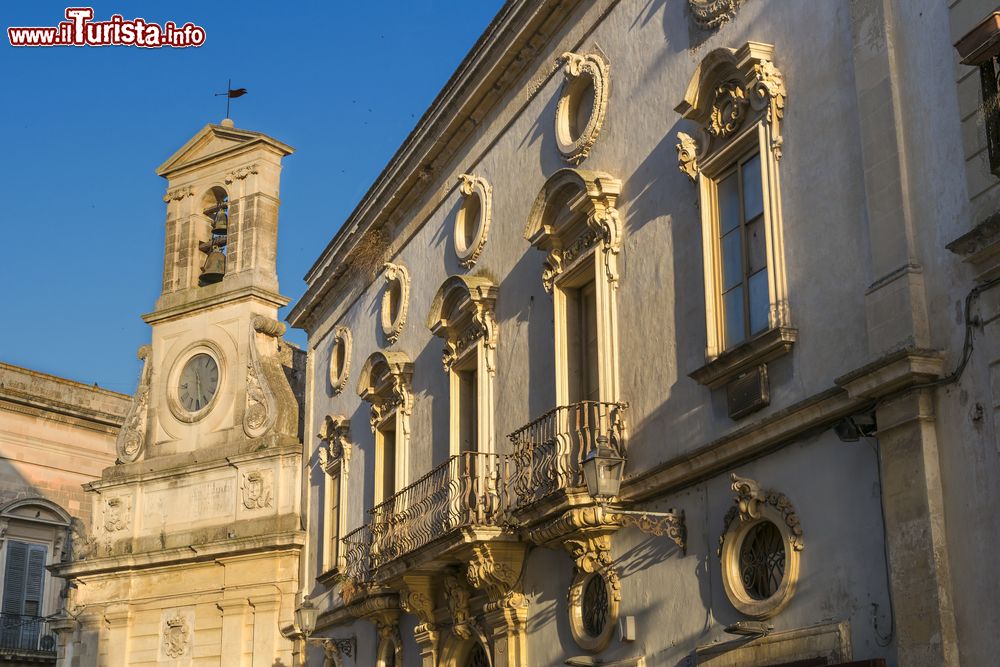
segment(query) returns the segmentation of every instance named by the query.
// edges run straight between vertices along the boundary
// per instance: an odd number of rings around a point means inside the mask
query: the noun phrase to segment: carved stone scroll
[[[271,429],[277,420],[277,411],[278,407],[275,395],[268,383],[257,348],[256,336],[257,332],[258,319],[264,320],[268,318],[256,318],[250,330],[249,358],[247,363],[246,380],[246,397],[243,421],[243,428],[246,435],[251,438],[261,437]],[[266,322],[260,322],[262,328],[269,329]],[[265,335],[274,335],[267,332]]]
[[[136,461],[143,452],[146,436],[148,408],[152,370],[152,362],[150,358],[151,350],[150,346],[145,345],[139,348],[138,357],[143,363],[138,386],[130,404],[129,410],[116,440],[116,455],[119,463],[130,463]]]

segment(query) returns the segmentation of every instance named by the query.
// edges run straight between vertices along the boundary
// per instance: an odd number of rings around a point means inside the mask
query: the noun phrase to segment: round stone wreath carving
[[[471,268],[477,260],[486,244],[491,221],[492,187],[481,177],[463,174],[458,177],[461,182],[460,191],[464,198],[455,220],[453,239],[455,251],[461,265],[466,268]]]
[[[389,344],[394,344],[398,339],[406,323],[410,282],[408,271],[404,266],[386,262],[384,266],[386,283],[383,293],[381,307],[381,328]]]
[[[800,553],[804,547],[799,519],[789,499],[783,494],[773,491],[761,491],[755,481],[734,476],[732,486],[737,492],[736,505],[730,509],[725,521],[726,529],[720,540],[719,552],[723,584],[727,597],[737,610],[748,617],[759,620],[773,617],[785,608],[794,594],[799,579]]]
[[[601,571],[587,573],[580,570],[571,585],[569,593],[569,616],[571,632],[576,643],[585,650],[594,653],[604,650],[609,644],[617,626],[620,604],[612,583]]]
[[[714,29],[733,18],[744,0],[688,0],[689,7],[696,23],[704,30]]]
[[[335,329],[333,345],[331,347],[328,372],[331,385],[335,394],[341,393],[345,388],[349,378],[352,346],[352,336],[350,330],[344,326],[339,326]]]
[[[601,131],[607,110],[609,95],[609,68],[603,58],[596,54],[583,55],[572,53],[563,53],[565,77],[556,109],[555,120],[555,136],[558,149],[566,160],[577,164],[588,156]]]
[[[188,346],[176,357],[167,377],[167,401],[169,409],[175,418],[182,422],[191,423],[199,421],[208,415],[218,402],[220,396],[223,392],[227,369],[224,356],[220,348],[214,343],[210,341],[199,341]],[[205,354],[213,358],[218,368],[219,378],[218,385],[213,396],[205,406],[194,412],[187,411],[181,403],[178,393],[178,382],[182,371],[189,361],[198,354]]]

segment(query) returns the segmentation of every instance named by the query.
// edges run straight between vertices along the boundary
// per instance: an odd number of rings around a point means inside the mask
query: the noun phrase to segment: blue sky
[[[501,0],[422,0],[370,2],[95,2],[95,20],[105,20],[115,13],[156,23],[189,21],[206,28],[206,44],[191,49],[87,48],[11,48],[6,39],[7,26],[54,26],[64,18],[65,2],[4,2],[0,48],[0,125],[5,135],[0,173],[0,298],[6,318],[0,330],[0,360],[129,393],[134,390],[140,365],[134,352],[149,340],[149,328],[139,317],[153,308],[161,280],[165,182],[153,170],[205,124],[225,116],[225,100],[212,94],[224,90],[228,77],[250,94],[233,101],[232,115],[237,126],[270,134],[298,149],[283,165],[278,267],[282,292],[296,300],[304,290],[303,275],[398,147],[502,4]],[[302,332],[291,332],[290,339],[304,344]]]

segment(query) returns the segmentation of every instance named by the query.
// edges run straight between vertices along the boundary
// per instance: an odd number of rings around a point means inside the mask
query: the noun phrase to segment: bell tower
[[[286,328],[276,314],[289,300],[278,292],[276,257],[281,161],[293,148],[262,133],[239,129],[228,119],[207,125],[156,170],[167,182],[165,243],[161,293],[152,312],[142,317],[151,326],[151,342],[138,351],[143,363],[139,385],[117,442],[118,463],[87,487],[93,503],[94,525],[75,538],[74,560],[56,566],[70,584],[71,597],[64,646],[80,664],[126,665],[149,661],[190,664],[195,655],[232,665],[293,664],[292,644],[279,629],[291,623],[304,533],[301,518],[301,434],[305,353],[282,339]]]

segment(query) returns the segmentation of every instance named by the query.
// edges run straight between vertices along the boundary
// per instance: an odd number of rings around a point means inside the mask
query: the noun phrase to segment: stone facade
[[[951,45],[994,9],[985,2],[815,2],[512,1],[506,4],[402,148],[307,274],[308,289],[288,319],[309,333],[304,455],[313,473],[305,480],[310,540],[301,575],[304,590],[322,601],[313,660],[335,665],[480,665],[562,665],[770,665],[825,659],[825,664],[976,665],[991,662],[999,580],[981,568],[997,545],[997,429],[996,242],[994,177],[983,167],[976,82]],[[587,493],[581,459],[603,448],[626,459],[620,493],[601,504]]]
[[[36,664],[39,659],[50,664],[56,662],[56,626],[41,619],[65,614],[66,581],[43,570],[28,573],[28,580],[39,584],[37,589],[25,591],[14,572],[20,572],[11,557],[12,545],[30,545],[35,551],[44,550],[44,565],[53,565],[87,552],[91,547],[87,532],[92,516],[91,505],[81,486],[100,477],[101,469],[115,462],[115,441],[129,404],[129,396],[0,362],[0,450],[3,458],[0,479],[0,563],[5,574],[11,570],[11,580],[0,576],[0,600],[4,600],[0,615],[0,655],[7,665]]]
[[[73,583],[60,645],[64,665],[221,664],[269,667],[293,664],[294,643],[280,632],[290,622],[297,592],[300,550],[305,541],[301,518],[301,404],[305,354],[282,339],[285,328],[275,317],[287,299],[278,293],[274,263],[281,159],[293,149],[263,134],[238,129],[228,120],[204,128],[157,170],[168,181],[163,290],[154,311],[143,317],[151,326],[151,343],[138,351],[144,367],[116,446],[119,461],[86,486],[92,517],[93,550],[53,569]]]

